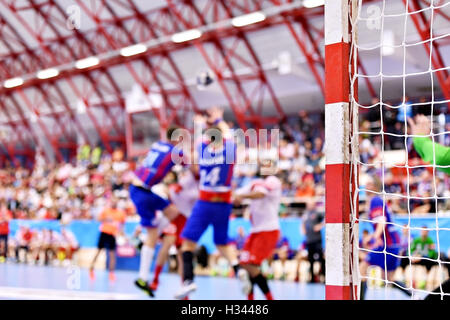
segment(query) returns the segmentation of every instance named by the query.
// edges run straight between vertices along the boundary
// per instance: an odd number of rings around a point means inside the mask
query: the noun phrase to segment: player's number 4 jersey
[[[173,158],[173,154],[178,154],[180,160],[183,155],[181,150],[175,149],[174,151],[174,146],[168,143],[160,141],[153,144],[151,149],[148,153],[142,164],[135,172],[136,176],[149,188],[161,182],[166,175],[172,168],[175,164],[176,159]]]
[[[200,170],[200,181],[199,186],[200,190],[218,192],[226,192],[231,190],[231,181],[233,173],[235,150],[234,142],[226,141],[225,145],[226,147],[216,151],[209,148],[207,143],[202,143],[200,151],[202,152],[199,160]],[[227,158],[227,152],[233,152],[232,156]]]

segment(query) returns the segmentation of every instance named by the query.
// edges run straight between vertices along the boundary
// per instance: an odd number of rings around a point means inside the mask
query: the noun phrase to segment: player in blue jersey
[[[179,215],[177,208],[167,200],[162,198],[151,191],[152,187],[161,182],[170,171],[175,164],[182,164],[183,160],[183,154],[182,150],[176,147],[178,140],[173,140],[174,134],[178,127],[172,127],[167,130],[167,141],[159,141],[153,144],[147,155],[139,167],[135,170],[135,176],[129,189],[130,197],[134,204],[141,219],[140,223],[146,229],[147,237],[141,249],[140,259],[139,278],[135,281],[135,285],[150,295],[154,296],[148,282],[148,278],[158,236],[158,220],[155,212],[160,211],[171,221],[176,221]]]
[[[209,116],[207,122],[211,127],[206,131],[204,139],[197,149],[196,159],[199,165],[200,178],[199,189],[199,198],[193,208],[191,215],[187,221],[182,234],[183,242],[182,246],[183,270],[183,287],[176,293],[175,298],[180,299],[186,298],[190,293],[196,290],[196,285],[193,281],[194,277],[193,268],[193,255],[197,242],[209,226],[213,226],[213,239],[217,248],[233,267],[236,275],[239,262],[231,246],[229,246],[228,229],[229,218],[232,209],[231,198],[231,182],[236,155],[236,146],[230,135],[228,126],[223,119],[223,110],[216,108],[212,108],[208,110]]]
[[[368,213],[369,219],[372,223],[374,229],[372,234],[366,240],[369,245],[369,251],[364,261],[360,262],[360,269],[362,277],[367,277],[367,269],[370,265],[379,267],[387,273],[382,277],[395,285],[393,287],[402,291],[410,296],[411,292],[407,290],[405,284],[394,280],[394,273],[399,265],[400,261],[399,255],[401,247],[400,240],[400,236],[395,226],[389,209],[381,197],[371,192],[366,191],[367,198],[365,202],[369,204]],[[376,178],[370,178],[366,185],[366,190],[375,191],[381,190],[380,181]],[[367,287],[366,278],[361,278],[361,293],[360,297],[363,301]]]

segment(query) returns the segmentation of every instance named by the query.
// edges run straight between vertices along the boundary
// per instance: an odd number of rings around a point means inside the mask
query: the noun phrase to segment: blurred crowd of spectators
[[[27,169],[8,167],[0,170],[0,207],[10,210],[15,219],[36,219],[51,220],[56,219],[68,222],[72,219],[89,219],[96,218],[111,197],[117,198],[120,209],[125,210],[128,215],[134,215],[134,208],[128,196],[128,184],[130,180],[130,164],[124,160],[123,152],[118,149],[112,154],[95,155],[94,150],[83,157],[83,146],[76,163],[50,164],[38,160],[33,171]],[[93,154],[96,158],[90,158]]]
[[[135,163],[126,160],[122,149],[117,149],[111,154],[105,154],[99,146],[92,148],[88,145],[81,145],[76,160],[71,163],[51,164],[38,157],[34,169],[7,167],[0,169],[0,238],[5,230],[1,230],[1,222],[12,218],[19,219],[61,220],[63,225],[74,219],[96,219],[112,198],[117,203],[117,207],[125,212],[128,218],[137,219],[134,207],[128,196],[128,189]],[[386,192],[386,198],[394,214],[442,212],[450,208],[447,198],[450,198],[448,177],[444,174],[425,167],[410,168],[423,164],[411,144],[411,139],[405,139],[405,118],[429,111],[429,106],[421,99],[417,108],[410,102],[395,108],[390,108],[373,101],[373,107],[360,114],[359,156],[360,166],[360,200],[364,203],[364,183],[366,176],[377,176],[382,182],[383,189],[376,192]],[[283,184],[283,201],[280,211],[280,216],[303,214],[309,212],[323,213],[325,188],[324,114],[301,111],[296,117],[289,117],[288,121],[274,127],[280,129],[278,175]],[[48,263],[49,258],[58,261],[63,256],[71,257],[78,246],[73,236],[49,230],[38,231],[21,228],[8,245],[11,254],[22,260],[20,252],[25,251],[25,255],[41,263]],[[313,256],[306,243],[293,251],[287,239],[282,237],[273,257],[266,267],[265,274],[274,276],[273,266],[278,264],[282,271],[276,278],[285,278],[287,273],[284,266],[287,261],[295,261],[293,272],[297,280],[302,273],[300,267],[302,261],[310,262],[309,276],[310,282],[323,280],[323,256],[319,250]],[[254,164],[235,165],[234,187],[243,186],[256,176],[257,168]],[[246,236],[241,229],[238,236],[234,241],[238,251],[242,245]],[[215,257],[213,273],[220,273],[220,257]],[[313,261],[317,261],[317,271],[312,270]],[[404,167],[404,160],[408,159],[409,170]],[[291,204],[302,204],[300,210]],[[362,204],[359,209],[364,212],[365,208]],[[238,209],[233,214],[243,214]],[[443,130],[450,130],[448,124]],[[307,234],[307,230],[298,231]],[[439,199],[432,199],[436,194]],[[399,156],[402,149],[404,154]],[[317,224],[323,223],[318,219]],[[318,237],[317,242],[323,241]]]
[[[60,232],[50,229],[41,229],[31,228],[27,226],[21,226],[14,237],[4,237],[0,243],[0,263],[5,262],[6,258],[12,259],[18,263],[24,263],[44,265],[63,265],[67,266],[74,258],[75,253],[79,250],[78,240],[72,231],[64,226],[61,228]]]
[[[111,155],[102,152],[101,147],[91,148],[87,145],[81,145],[76,159],[73,163],[51,164],[37,158],[34,170],[10,167],[0,169],[0,207],[11,212],[14,219],[95,219],[111,197],[118,199],[118,207],[126,212],[127,216],[135,216],[135,210],[128,196],[128,188],[134,163],[125,160],[123,151],[116,149]],[[374,106],[360,116],[360,184],[364,186],[365,175],[375,175],[382,179],[392,211],[401,214],[408,212],[407,192],[410,196],[409,210],[414,213],[434,213],[438,209],[442,211],[449,207],[445,197],[449,197],[449,182],[447,176],[440,172],[433,173],[432,168],[410,168],[408,173],[401,160],[391,163],[387,153],[408,148],[408,166],[421,165],[421,161],[411,146],[411,139],[388,135],[372,134],[380,131],[380,122],[384,133],[395,131],[404,136],[404,115],[409,116],[431,109],[427,104],[416,108],[404,106],[397,108],[379,108],[374,100]],[[280,130],[278,174],[283,183],[283,195],[287,204],[292,202],[305,203],[308,198],[315,197],[320,200],[318,204],[323,205],[325,190],[324,117],[323,113],[309,113],[302,111],[295,117],[289,117],[288,121],[275,127]],[[255,165],[242,164],[236,166],[234,181],[236,187],[242,186],[254,177],[257,169]],[[291,210],[285,204],[280,210],[281,216],[299,213]],[[383,113],[383,121],[380,121],[380,109],[386,109]],[[384,160],[386,165],[383,171],[380,163]],[[432,198],[435,194],[441,198],[436,201]],[[360,200],[364,200],[363,192]]]

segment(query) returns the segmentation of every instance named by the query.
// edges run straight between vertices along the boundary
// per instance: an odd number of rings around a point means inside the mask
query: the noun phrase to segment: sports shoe
[[[197,289],[197,285],[192,281],[188,280],[185,280],[182,286],[175,295],[174,298],[177,299],[181,300],[188,296],[189,294],[193,292]]]
[[[116,278],[114,272],[109,272],[109,281],[114,282],[115,282]]]
[[[95,269],[91,268],[89,270],[89,277],[91,281],[94,281],[95,279],[95,275],[94,270]]]
[[[147,293],[149,296],[154,297],[154,295],[153,290],[149,287],[148,282],[145,281],[139,278],[135,281],[135,285],[140,289]]]
[[[244,295],[248,295],[251,291],[252,287],[252,283],[251,283],[249,275],[247,271],[243,269],[239,269],[238,273],[238,277],[242,284],[241,289]]]
[[[150,288],[154,291],[156,291],[158,287],[159,284],[158,281],[153,281],[150,286]]]

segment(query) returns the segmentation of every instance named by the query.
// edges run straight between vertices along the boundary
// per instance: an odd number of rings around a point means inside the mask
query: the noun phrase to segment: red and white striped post
[[[350,156],[349,152],[350,146],[350,117],[349,113],[350,81],[349,63],[350,59],[349,26],[349,0],[325,0],[325,7],[325,129],[326,151],[326,290],[326,300],[349,300],[354,298],[351,287],[352,282],[350,268],[351,255],[350,228]]]

